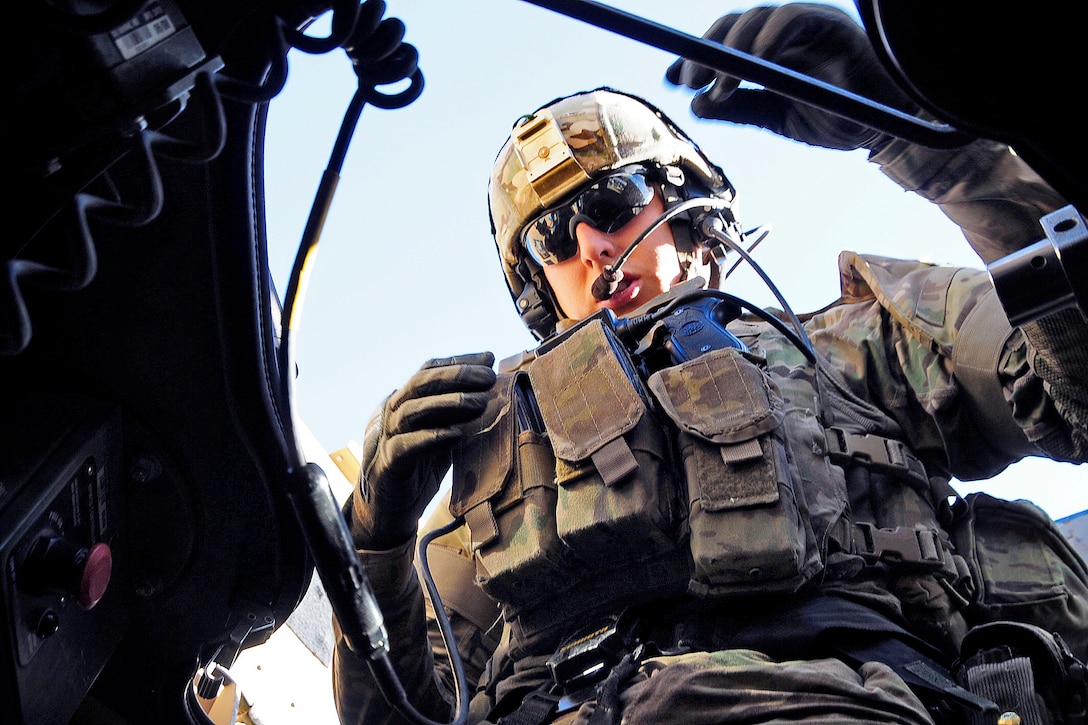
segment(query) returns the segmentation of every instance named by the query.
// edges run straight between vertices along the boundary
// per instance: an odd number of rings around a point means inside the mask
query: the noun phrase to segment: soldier
[[[494,235],[515,306],[542,346],[497,366],[490,352],[430,361],[385,401],[367,425],[360,481],[344,511],[389,626],[392,661],[412,705],[429,718],[449,720],[452,676],[412,559],[418,521],[452,464],[453,490],[429,528],[450,520],[462,525],[429,545],[437,580],[474,693],[470,721],[495,723],[828,722],[1047,722],[1084,694],[1076,663],[1088,654],[1088,572],[1043,513],[1028,503],[954,494],[949,478],[985,478],[1027,454],[1083,463],[1088,457],[1088,325],[1071,309],[1013,329],[984,272],[847,253],[839,258],[842,298],[805,318],[764,313],[716,291],[721,246],[743,238],[729,181],[688,136],[648,102],[614,90],[598,89],[555,100],[520,120],[496,159],[488,195]],[[931,151],[761,91],[738,91],[734,80],[681,61],[666,73],[670,81],[702,89],[691,104],[696,115],[757,124],[813,145],[864,149],[892,180],[941,206],[987,263],[1039,240],[1039,217],[1066,204],[1007,148],[984,140],[955,151]],[[820,6],[791,5],[722,17],[707,36],[905,110],[918,111],[882,71],[863,32],[843,12]],[[335,654],[334,687],[343,722],[401,722],[362,661],[340,640]],[[1014,695],[1004,694],[1017,679],[1031,683]]]

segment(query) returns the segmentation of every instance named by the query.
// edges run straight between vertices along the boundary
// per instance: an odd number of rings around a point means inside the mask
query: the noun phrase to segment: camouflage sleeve
[[[987,140],[976,141],[960,149],[949,151],[929,149],[896,139],[870,158],[890,178],[906,190],[916,193],[939,206],[942,211],[962,229],[969,243],[984,262],[988,263],[1036,242],[1045,236],[1039,220],[1042,216],[1068,204],[1052,188],[1006,145]]]
[[[846,253],[840,259],[844,301],[852,302],[827,321],[848,344],[835,354],[848,362],[861,350],[866,356],[847,367],[866,371],[867,387],[912,438],[915,448],[944,451],[952,474],[964,480],[987,478],[1023,456],[1040,455],[1077,462],[1086,460],[1085,432],[1069,407],[1058,402],[1036,368],[1039,363],[1023,329],[1012,329],[1000,308],[987,275],[982,271]],[[1083,383],[1070,382],[1070,387],[1084,391]],[[871,304],[882,310],[876,316]],[[907,400],[904,389],[913,393]]]
[[[958,225],[980,258],[988,263],[1039,241],[1044,236],[1039,220],[1043,215],[1066,206],[1066,201],[1006,145],[983,139],[953,151],[929,149],[897,139],[870,157],[892,181],[939,206],[946,216]]]
[[[982,139],[955,151],[929,150],[897,139],[870,158],[901,186],[937,204],[947,216],[959,225],[978,256],[987,264],[1044,238],[1040,217],[1067,204],[1036,172],[1004,144]],[[1024,347],[1018,356],[1006,350],[1006,366],[1014,356],[1025,361],[1025,375],[1004,370],[1005,384],[1013,386],[1007,396],[1023,425],[1044,454],[1063,460],[1083,461],[1088,452],[1088,325],[1076,312],[1067,310],[1023,326],[1017,343]],[[1052,403],[1062,421],[1060,433],[1053,425],[1045,435],[1032,430],[1033,417],[1040,417],[1044,400]]]

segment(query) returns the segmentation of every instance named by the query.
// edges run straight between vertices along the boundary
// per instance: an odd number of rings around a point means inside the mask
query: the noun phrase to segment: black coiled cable
[[[352,61],[359,80],[360,91],[366,96],[366,102],[383,109],[394,109],[403,107],[414,101],[423,90],[423,78],[418,66],[418,53],[415,47],[403,41],[405,29],[404,24],[397,18],[382,18],[386,8],[385,0],[367,0],[361,5],[355,30],[344,45],[345,51]],[[376,87],[398,83],[403,80],[410,80],[409,87],[396,94],[385,94],[378,91]]]
[[[336,0],[332,4],[331,33],[327,38],[317,38],[307,35],[300,30],[294,29],[284,29],[284,37],[291,46],[309,54],[323,54],[331,51],[343,45],[354,31],[358,23],[360,4],[357,0]]]

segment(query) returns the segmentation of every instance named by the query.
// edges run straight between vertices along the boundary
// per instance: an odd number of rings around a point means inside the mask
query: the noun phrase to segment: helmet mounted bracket
[[[555,118],[548,110],[542,109],[522,123],[521,127],[515,130],[513,150],[524,169],[530,186],[539,199],[541,208],[548,208],[579,187],[590,181],[590,177],[577,162],[571,152]]]

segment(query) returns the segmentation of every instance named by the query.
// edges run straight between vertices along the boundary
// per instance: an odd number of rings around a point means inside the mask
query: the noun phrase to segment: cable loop
[[[395,18],[382,19],[386,6],[385,0],[366,0],[361,7],[355,29],[343,47],[352,62],[359,81],[360,90],[365,101],[377,107],[388,110],[405,107],[417,99],[423,89],[423,76],[418,67],[419,53],[413,45],[403,42],[405,31],[403,22]],[[409,81],[408,87],[397,93],[389,94],[377,91],[377,87],[399,83],[405,80]]]
[[[309,54],[323,54],[331,51],[348,41],[358,22],[360,7],[358,0],[337,0],[333,3],[330,35],[325,38],[316,38],[305,34],[299,30],[288,28],[284,30],[285,39],[292,47]]]
[[[218,90],[224,97],[241,102],[254,104],[269,102],[279,94],[285,87],[289,71],[288,54],[291,47],[284,34],[289,31],[280,18],[270,17],[265,19],[265,26],[260,33],[253,34],[267,39],[266,50],[267,71],[263,80],[257,84],[232,78],[225,72],[218,73],[215,80]]]

